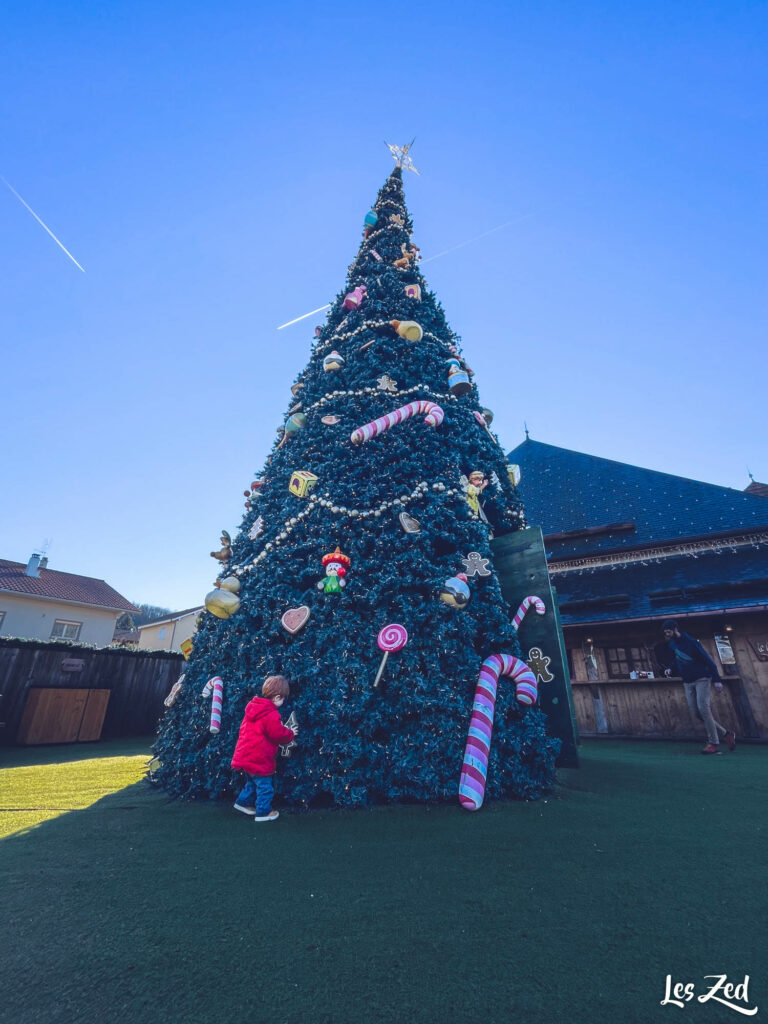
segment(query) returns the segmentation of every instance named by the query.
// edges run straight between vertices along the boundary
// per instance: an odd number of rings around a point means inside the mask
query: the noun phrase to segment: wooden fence
[[[15,743],[29,693],[34,688],[44,688],[110,691],[101,738],[149,735],[156,731],[158,719],[164,711],[163,702],[173,683],[183,671],[181,655],[168,652],[127,651],[115,648],[96,649],[51,643],[0,638],[0,745],[11,745]]]

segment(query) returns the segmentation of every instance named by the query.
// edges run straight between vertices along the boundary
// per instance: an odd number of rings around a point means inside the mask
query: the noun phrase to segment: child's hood
[[[261,697],[254,697],[247,706],[245,712],[245,717],[251,721],[256,721],[265,717],[272,712],[278,713],[275,705],[271,700]]]

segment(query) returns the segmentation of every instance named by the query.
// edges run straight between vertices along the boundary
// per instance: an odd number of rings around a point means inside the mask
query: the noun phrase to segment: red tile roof
[[[137,608],[102,580],[46,568],[40,569],[38,578],[25,575],[26,564],[0,559],[0,592],[7,591],[32,597],[40,597],[101,607],[128,612],[138,612]]]

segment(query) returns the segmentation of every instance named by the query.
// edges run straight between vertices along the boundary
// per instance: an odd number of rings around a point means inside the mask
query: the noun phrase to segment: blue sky
[[[244,490],[270,450],[318,316],[278,333],[275,326],[331,300],[359,244],[361,221],[393,163],[382,142],[417,139],[412,156],[422,175],[406,177],[407,198],[424,259],[511,220],[514,224],[423,266],[470,361],[505,447],[519,443],[526,420],[534,439],[736,488],[768,476],[765,409],[767,5],[741,2],[612,4],[591,2],[322,4],[298,3],[33,3],[5,10],[0,52],[3,141],[0,171],[86,269],[82,275],[5,186],[0,185],[0,328],[3,373],[0,556],[22,561],[49,537],[51,567],[104,578],[129,598],[180,608],[200,603],[217,572],[210,557],[222,528],[238,529]]]

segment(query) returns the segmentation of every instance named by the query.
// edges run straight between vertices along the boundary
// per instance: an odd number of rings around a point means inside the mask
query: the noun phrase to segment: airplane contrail
[[[84,269],[41,219],[35,212],[9,183],[5,178],[0,178],[6,185],[9,189],[32,215],[70,259],[83,273],[86,273]]]
[[[330,303],[318,308],[277,327],[277,331],[296,323],[314,314],[330,307]]]
[[[489,235],[512,225],[517,224],[533,216],[533,212],[522,216],[499,225],[481,234],[454,246],[426,259],[420,261],[423,265],[447,254],[488,236]],[[277,327],[277,331],[290,326],[308,317],[325,309],[331,308],[329,303]]]
[[[449,248],[435,255],[419,262],[425,264],[456,250],[479,240],[502,229],[519,223],[526,219],[530,218],[534,214],[530,213],[519,218],[506,222],[483,233],[470,239]]]

